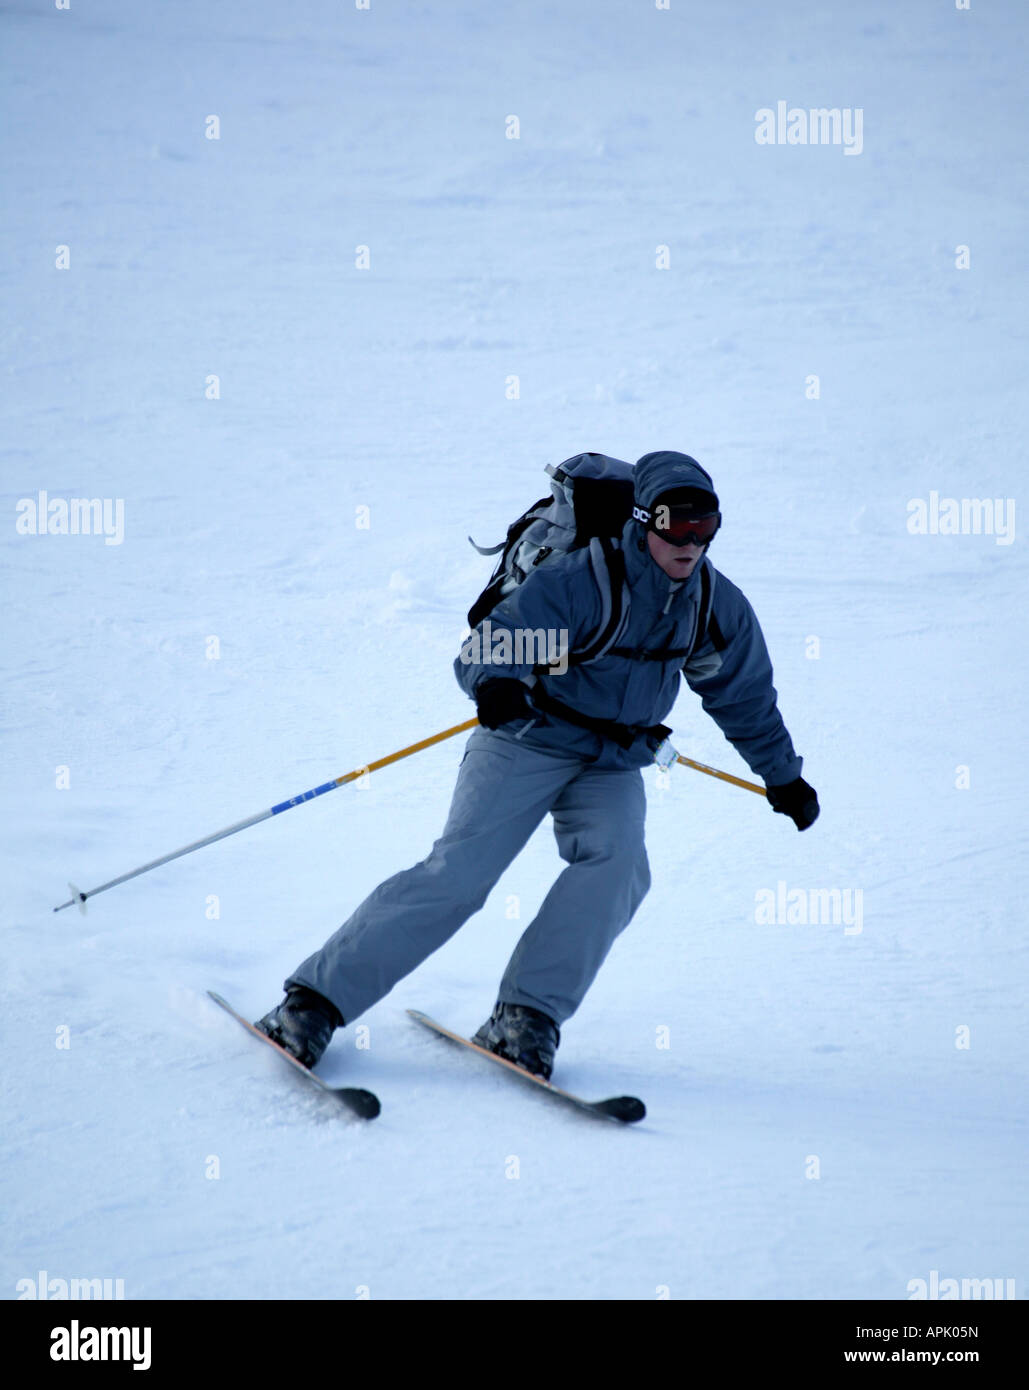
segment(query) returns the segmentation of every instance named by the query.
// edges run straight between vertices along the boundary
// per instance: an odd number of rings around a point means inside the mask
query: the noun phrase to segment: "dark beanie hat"
[[[704,509],[698,515],[718,509],[718,501],[710,475],[691,456],[674,451],[656,451],[642,456],[635,465],[634,478],[635,502],[650,511],[659,498],[670,502],[672,494],[682,494],[681,500],[686,502],[695,501]]]

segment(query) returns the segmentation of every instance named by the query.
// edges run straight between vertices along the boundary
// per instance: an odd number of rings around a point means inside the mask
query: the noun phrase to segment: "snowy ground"
[[[911,535],[907,504],[931,496],[1025,501],[1027,250],[1023,103],[1029,16],[1019,0],[958,10],[944,0],[653,5],[629,0],[337,4],[79,3],[67,9],[5,4],[3,342],[7,402],[3,475],[4,1084],[2,1292],[28,1277],[121,1277],[128,1298],[710,1298],[903,1299],[916,1278],[1013,1278],[1026,1296],[1026,581],[1025,545],[988,535]],[[465,930],[363,1018],[372,1046],[341,1033],[322,1070],[378,1091],[384,1113],[369,1126],[345,1121],[205,999],[212,986],[254,1017],[278,999],[282,979],[381,878],[423,856],[443,822],[462,738],[97,898],[87,917],[50,907],[148,859],[472,714],[450,673],[467,606],[489,571],[464,538],[490,542],[544,488],[543,465],[589,448],[632,459],[655,447],[691,451],[714,473],[727,519],[711,558],[749,594],[766,628],[784,714],[824,812],[803,837],[749,794],[680,768],[665,789],[648,773],[653,891],[564,1035],[556,1081],[587,1094],[642,1093],[650,1117],[626,1131],[566,1115],[415,1028],[402,1011],[416,1005],[466,1031],[481,1022],[510,949],[560,866],[545,826]],[[777,104],[863,110],[863,148],[757,144],[755,112]],[[17,504],[39,494],[123,500],[124,537],[19,534]],[[778,886],[861,892],[861,926],[755,922],[756,894]],[[681,750],[739,774],[748,771],[686,691],[673,716]]]

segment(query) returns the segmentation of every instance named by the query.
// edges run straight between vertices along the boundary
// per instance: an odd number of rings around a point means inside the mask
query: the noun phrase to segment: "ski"
[[[597,1101],[589,1101],[562,1089],[506,1059],[480,1046],[470,1039],[453,1032],[420,1011],[407,1009],[409,1016],[435,1033],[476,1053],[519,1077],[559,1101],[587,1114],[624,1123],[634,1123],[645,1118],[646,1110],[642,1100],[631,1096],[619,1096]]]
[[[292,1067],[325,1093],[336,1099],[361,1118],[372,1119],[380,1113],[380,1102],[374,1094],[366,1089],[351,1087],[332,1087],[242,1016],[223,997],[211,990],[207,990],[209,997],[236,1020],[253,1036],[271,1048],[288,1062]]]

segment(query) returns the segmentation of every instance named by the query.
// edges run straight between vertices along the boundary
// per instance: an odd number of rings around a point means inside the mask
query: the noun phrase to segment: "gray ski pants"
[[[479,728],[471,735],[460,769],[446,826],[426,859],[380,883],[322,948],[303,962],[285,984],[303,984],[333,1001],[346,1023],[351,1023],[454,934],[484,904],[493,886],[550,811],[559,851],[566,864],[516,946],[499,987],[498,1000],[540,1009],[560,1025],[576,1011],[618,934],[627,926],[651,884],[644,842],[645,794],[639,769],[595,766],[579,757],[522,745],[514,738]]]

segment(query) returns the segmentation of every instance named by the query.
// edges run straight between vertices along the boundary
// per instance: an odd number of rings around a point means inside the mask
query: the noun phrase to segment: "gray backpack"
[[[600,629],[586,649],[570,655],[569,661],[576,664],[601,657],[612,647],[628,614],[628,595],[625,584],[624,560],[618,541],[633,508],[633,464],[598,453],[584,453],[545,468],[551,479],[551,494],[538,500],[509,525],[505,540],[492,547],[483,547],[468,539],[481,555],[500,555],[490,580],[469,611],[468,624],[473,629],[538,566],[554,556],[587,546],[604,608]]]
[[[614,646],[628,618],[629,599],[620,540],[624,525],[634,511],[634,466],[620,459],[597,453],[582,453],[545,469],[551,478],[551,495],[538,500],[509,525],[505,540],[492,548],[479,546],[469,537],[470,542],[481,555],[500,555],[490,580],[469,611],[468,624],[473,629],[538,566],[548,561],[549,557],[587,546],[603,607],[601,626],[586,648],[568,655],[569,665],[593,661],[610,652],[642,660],[666,660],[683,657],[689,660],[708,632],[714,576],[708,563],[702,564],[700,616],[690,648],[649,652]],[[716,632],[716,646],[725,646]]]

